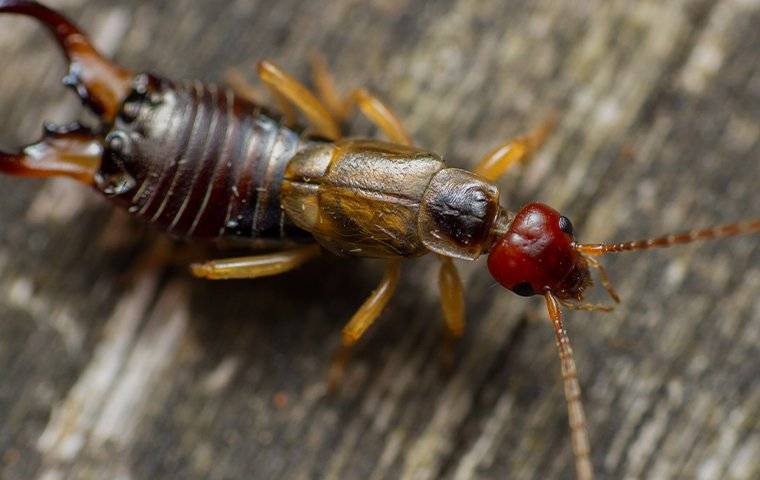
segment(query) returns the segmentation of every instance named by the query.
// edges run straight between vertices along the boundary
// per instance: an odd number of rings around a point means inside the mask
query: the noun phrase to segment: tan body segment
[[[418,236],[418,216],[422,198],[433,176],[445,167],[440,158],[432,153],[410,147],[372,140],[357,140],[347,139],[301,151],[289,164],[282,187],[281,202],[288,216],[296,225],[312,233],[321,245],[337,254],[381,258],[412,257],[422,255],[428,251]]]

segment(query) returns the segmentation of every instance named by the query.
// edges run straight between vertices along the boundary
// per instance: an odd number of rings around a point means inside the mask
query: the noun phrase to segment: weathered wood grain
[[[223,283],[191,280],[183,269],[148,272],[132,285],[121,276],[151,241],[142,230],[76,184],[0,178],[0,478],[115,478],[572,478],[572,458],[555,346],[541,302],[521,299],[496,287],[481,262],[460,266],[467,286],[469,326],[452,373],[439,367],[440,314],[435,292],[435,265],[429,258],[408,263],[398,296],[358,351],[340,395],[326,395],[325,373],[341,327],[381,274],[376,262],[326,258],[281,278]],[[760,215],[760,2],[754,0],[523,2],[450,0],[435,2],[385,1],[172,2],[63,0],[49,3],[64,10],[126,67],[158,71],[168,76],[219,81],[226,67],[249,68],[253,61],[267,56],[304,79],[311,49],[325,52],[342,88],[369,85],[399,111],[420,145],[444,154],[451,165],[469,167],[496,142],[521,133],[556,109],[563,114],[558,129],[535,162],[501,182],[509,206],[536,199],[550,203],[572,218],[582,241],[625,239]],[[613,315],[571,313],[568,319],[589,418],[594,465],[601,478],[657,478],[748,479],[760,477],[760,265],[757,236],[608,259],[608,267],[624,299]],[[0,17],[0,143],[6,148],[35,138],[42,119],[70,120],[81,115],[75,99],[58,84],[64,66],[52,42],[28,20]],[[370,133],[366,123],[357,120],[356,133]]]

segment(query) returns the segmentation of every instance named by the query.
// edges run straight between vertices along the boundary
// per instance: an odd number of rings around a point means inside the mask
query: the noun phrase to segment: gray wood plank
[[[130,285],[121,275],[153,240],[150,234],[86,190],[64,181],[34,181],[3,177],[0,228],[0,478],[47,478],[573,478],[573,468],[558,361],[542,303],[503,292],[488,276],[484,261],[460,266],[467,288],[468,329],[451,373],[439,366],[440,319],[433,258],[406,263],[400,292],[357,352],[340,395],[326,394],[325,374],[342,325],[381,276],[378,262],[325,258],[281,278],[219,283],[192,280],[182,268],[149,272]],[[522,2],[449,0],[441,2],[387,0],[370,5],[355,1],[203,2],[53,1],[129,68],[156,71],[171,77],[219,81],[229,66],[249,71],[253,61],[267,57],[304,79],[310,50],[325,52],[343,89],[368,85],[400,113],[420,146],[442,153],[451,165],[470,168],[493,144],[521,133],[557,109],[563,115],[557,130],[535,161],[500,182],[507,206],[540,199],[572,218],[581,241],[622,240],[756,216],[760,210],[760,3],[744,0]],[[760,251],[757,236],[611,258],[605,262],[624,300],[613,314],[570,313],[568,318],[587,409],[595,469],[601,478],[756,478],[760,473],[760,296]],[[0,16],[0,145],[7,148],[36,138],[42,119],[66,120],[81,116],[75,99],[58,84],[64,66],[53,43],[28,21]],[[364,121],[355,121],[355,134],[373,133]]]

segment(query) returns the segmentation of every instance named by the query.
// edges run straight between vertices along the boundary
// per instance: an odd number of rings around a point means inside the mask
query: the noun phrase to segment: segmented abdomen
[[[294,154],[307,144],[300,134],[286,127],[259,107],[234,95],[230,90],[196,83],[175,85],[150,76],[145,91],[136,91],[126,102],[107,140],[102,172],[114,189],[113,196],[133,214],[176,235],[184,237],[216,237],[223,236],[282,239],[305,234],[289,223],[280,206],[280,187],[285,167]]]

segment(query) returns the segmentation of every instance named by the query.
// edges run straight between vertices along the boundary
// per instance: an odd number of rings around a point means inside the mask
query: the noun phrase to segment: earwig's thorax
[[[497,187],[472,173],[461,169],[449,168],[440,171],[432,178],[422,198],[418,223],[418,229],[421,240],[429,250],[442,255],[470,260],[475,259],[489,248],[493,230],[501,211],[499,204],[499,192]]]

